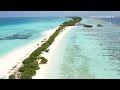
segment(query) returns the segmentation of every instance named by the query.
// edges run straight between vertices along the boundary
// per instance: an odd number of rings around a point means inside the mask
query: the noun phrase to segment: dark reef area
[[[21,39],[27,39],[33,35],[29,34],[24,34],[16,33],[18,34],[14,34],[6,37],[0,38],[0,40],[8,40]]]

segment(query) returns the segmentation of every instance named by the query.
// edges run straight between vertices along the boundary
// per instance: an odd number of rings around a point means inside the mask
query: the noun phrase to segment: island
[[[42,45],[33,51],[29,56],[30,57],[25,58],[22,62],[22,64],[18,70],[14,72],[12,73],[14,74],[9,75],[9,79],[31,79],[33,78],[31,77],[36,75],[36,70],[39,70],[40,69],[39,64],[47,64],[48,60],[49,59],[47,59],[41,55],[45,52],[47,52],[51,49],[48,49],[52,44],[55,40],[58,35],[67,30],[66,28],[70,26],[74,26],[83,19],[80,17],[69,17],[73,20],[66,21],[56,29],[54,33],[45,41],[44,41]]]
[[[90,27],[90,28],[94,26],[90,25],[85,24],[85,25],[82,26],[85,27]]]
[[[97,24],[97,27],[103,27],[103,25],[99,24]]]

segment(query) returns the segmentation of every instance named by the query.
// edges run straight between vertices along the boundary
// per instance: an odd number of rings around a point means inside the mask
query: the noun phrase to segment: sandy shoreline
[[[8,79],[9,75],[16,71],[16,69],[17,71],[20,66],[21,68],[22,62],[25,58],[26,58],[36,49],[44,42],[40,42],[43,41],[45,39],[47,40],[55,31],[57,28],[50,30],[45,32],[42,38],[39,39],[34,42],[31,43],[27,45],[17,49],[5,55],[0,57],[0,78],[4,79]],[[64,31],[63,29],[62,32],[57,36],[55,40],[49,48],[50,49],[49,53],[45,52],[41,55],[44,56],[47,60],[48,58],[48,60],[47,64],[42,64],[44,65],[40,64],[39,67],[40,65],[40,69],[36,71],[36,75],[32,77],[34,78],[32,79],[42,79],[47,78],[48,75],[47,70],[50,70],[50,66],[53,65],[54,60],[52,60],[52,58],[55,54],[55,52],[57,49],[58,47],[59,49],[59,44],[60,44],[62,40],[69,30],[70,30],[74,27],[77,27],[75,26],[69,26],[71,27],[66,27]],[[11,70],[12,68],[16,66],[17,64],[17,67],[15,69]],[[37,45],[38,44],[40,45]]]
[[[43,37],[39,39],[34,42],[28,44],[22,47],[18,48],[7,54],[2,56],[0,56],[0,78],[4,79],[8,79],[9,75],[11,74],[16,70],[22,65],[22,61],[26,58],[36,49],[40,46],[43,42],[40,41],[43,41],[45,38],[47,40],[55,31],[58,27],[54,29],[52,29],[43,33]],[[11,70],[12,68],[16,66],[17,64],[17,67],[13,70]],[[39,45],[39,46],[37,45],[38,43]]]
[[[50,49],[49,53],[46,53],[46,52],[41,55],[44,56],[47,60],[48,58],[48,60],[47,64],[40,65],[42,64],[39,65],[40,67],[39,71],[38,69],[35,76],[33,76],[33,79],[51,79],[49,77],[49,73],[47,72],[49,72],[52,65],[55,65],[55,63],[58,63],[52,59],[54,55],[55,57],[56,53],[56,50],[59,49],[59,45],[62,41],[67,33],[68,32],[74,27],[77,27],[75,26],[68,26],[70,27],[66,27],[65,30],[61,30],[64,32],[62,32],[57,36],[55,40],[49,48]]]

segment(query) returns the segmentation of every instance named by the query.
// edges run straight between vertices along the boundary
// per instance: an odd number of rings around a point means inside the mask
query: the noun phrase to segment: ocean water
[[[52,58],[56,60],[49,72],[49,78],[68,79],[108,79],[106,78],[113,79],[120,79],[120,25],[120,18],[108,19],[95,19],[83,18],[83,20],[79,25],[79,26],[72,29],[71,30],[64,38],[62,42],[59,46],[61,47],[56,50],[56,55]],[[0,55],[3,55],[10,52],[15,49],[21,47],[38,39],[41,37],[43,32],[57,27],[65,21],[70,19],[68,18],[34,18],[30,17],[32,18],[0,18]],[[94,25],[93,26],[93,28],[86,28],[81,25],[88,24]],[[99,23],[105,26],[103,27],[98,27],[95,25],[99,24]]]
[[[108,19],[106,18],[100,20],[108,21],[108,22],[113,24],[120,25],[120,17],[116,17],[114,18]]]
[[[61,61],[60,66],[53,70],[56,72],[57,70],[58,73],[53,73],[56,74],[54,78],[65,79],[120,79],[120,26],[111,20],[101,20],[95,19],[83,18],[83,20],[79,26],[72,29],[71,30],[61,44],[61,51],[59,51],[59,56],[57,56],[57,59]],[[82,26],[82,24],[89,24],[93,25],[93,28],[87,28]],[[99,24],[99,23],[105,26],[103,27],[97,27],[97,24]],[[119,22],[120,19],[115,19],[117,20],[119,20],[115,22]]]
[[[7,54],[8,53],[17,48],[21,47],[38,39],[42,37],[43,32],[48,30],[53,29],[57,27],[65,21],[69,20],[71,18],[66,18],[44,17],[20,17],[16,18],[14,17],[12,18],[0,18],[0,56],[3,55]]]

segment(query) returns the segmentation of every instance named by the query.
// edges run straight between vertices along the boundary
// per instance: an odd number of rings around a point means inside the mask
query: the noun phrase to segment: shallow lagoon
[[[69,20],[71,18],[56,18],[50,17],[46,18],[42,17],[32,17],[28,18],[22,17],[24,18],[20,17],[22,18],[17,17],[19,18],[0,18],[0,55],[4,55],[12,51],[17,48],[21,47],[34,41],[40,38],[42,38],[43,34],[43,32],[49,30],[53,29],[57,27],[65,21]]]
[[[113,79],[120,78],[120,30],[118,25],[113,24],[106,21],[94,19],[88,19],[86,18],[80,23],[85,24],[89,24],[93,25],[93,28],[88,28],[84,27],[81,25],[71,30],[63,41],[62,45],[65,45],[63,51],[62,51],[58,53],[62,53],[56,58],[62,58],[62,63],[60,63],[60,67],[54,70],[55,73],[55,70],[60,73],[53,78],[61,78],[65,79],[66,78],[71,79],[75,78],[74,79],[78,78],[83,79],[89,78],[88,79],[94,78],[92,79],[100,79],[100,78],[104,79],[108,78]],[[98,25],[99,23],[104,25],[104,27],[97,27],[97,23]],[[63,48],[61,47],[60,47],[61,49]]]

